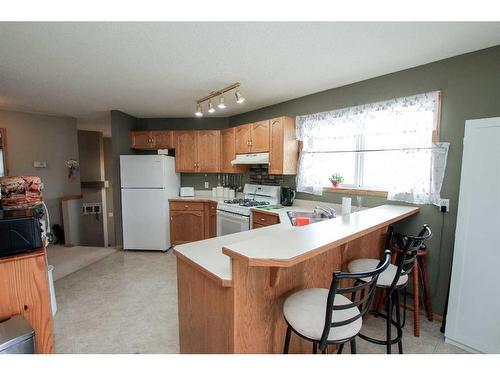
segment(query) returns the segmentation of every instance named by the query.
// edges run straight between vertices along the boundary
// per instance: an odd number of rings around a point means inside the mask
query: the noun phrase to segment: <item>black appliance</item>
[[[0,257],[13,255],[30,252],[34,250],[42,247],[42,231],[40,219],[43,215],[43,209],[36,207],[31,209],[13,210],[0,210]]]
[[[281,204],[284,206],[292,206],[294,200],[296,195],[296,193],[294,189],[289,187],[282,187],[281,192]]]

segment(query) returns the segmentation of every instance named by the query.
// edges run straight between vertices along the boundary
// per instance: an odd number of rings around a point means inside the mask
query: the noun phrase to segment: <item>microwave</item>
[[[0,210],[0,257],[15,255],[33,251],[42,247],[42,230],[40,221],[38,215],[31,210],[20,210],[4,211]]]

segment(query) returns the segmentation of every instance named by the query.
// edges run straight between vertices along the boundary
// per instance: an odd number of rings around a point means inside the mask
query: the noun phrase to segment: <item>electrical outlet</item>
[[[441,212],[449,212],[450,199],[440,199],[440,201],[436,204],[440,209]]]
[[[209,189],[209,182],[207,181],[205,181],[204,186],[205,189]]]

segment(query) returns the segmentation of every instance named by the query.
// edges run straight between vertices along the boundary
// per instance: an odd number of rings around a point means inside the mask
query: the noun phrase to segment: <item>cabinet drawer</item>
[[[268,214],[257,211],[253,211],[253,224],[256,224],[264,226],[278,224],[279,222],[279,216],[272,214]]]
[[[204,203],[202,202],[187,201],[185,202],[175,201],[177,202],[170,202],[170,210],[173,211],[203,211],[204,209]]]

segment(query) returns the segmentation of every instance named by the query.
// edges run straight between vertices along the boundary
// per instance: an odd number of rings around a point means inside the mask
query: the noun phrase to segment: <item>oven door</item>
[[[225,211],[217,210],[217,236],[222,236],[230,234],[250,230],[250,217],[248,216],[232,213]]]

